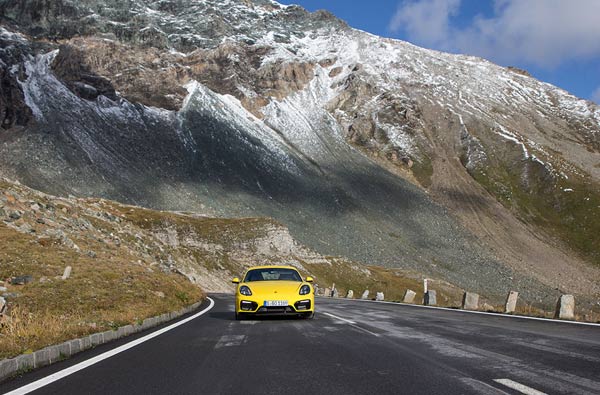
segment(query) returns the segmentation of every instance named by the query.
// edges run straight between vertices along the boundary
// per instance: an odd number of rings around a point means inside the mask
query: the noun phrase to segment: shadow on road
[[[294,314],[289,314],[287,315],[261,315],[243,318],[242,321],[278,321],[299,320],[304,319]],[[209,317],[214,318],[219,320],[232,321],[236,321],[234,311],[220,312],[213,312],[209,313]]]

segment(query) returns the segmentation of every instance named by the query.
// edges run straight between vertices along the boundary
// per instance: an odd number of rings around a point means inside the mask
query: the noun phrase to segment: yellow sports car
[[[314,280],[307,276],[304,282],[301,276],[295,268],[290,266],[258,266],[249,268],[241,281],[237,277],[231,281],[237,285],[236,294],[235,317],[239,320],[249,315],[266,314],[278,314],[283,315],[292,314],[310,318],[314,317],[314,290],[311,284]]]

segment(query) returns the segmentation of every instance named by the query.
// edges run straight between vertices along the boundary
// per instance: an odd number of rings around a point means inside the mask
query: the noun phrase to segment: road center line
[[[50,375],[24,386],[7,393],[3,395],[18,395],[27,394],[86,368],[111,357],[134,347],[149,340],[184,324],[204,314],[213,308],[214,304],[214,300],[209,297],[206,298],[210,301],[209,306],[203,310],[185,319],[135,340],[108,351],[89,359]]]
[[[527,386],[509,379],[494,379],[494,381],[507,387],[527,395],[547,395],[546,393],[539,391]]]
[[[344,322],[348,324],[352,327],[370,334],[376,337],[379,337],[380,335],[376,333],[370,331],[357,325],[357,323],[353,321],[346,319],[330,313],[324,312],[322,312],[322,314],[329,316],[337,320]]]
[[[323,312],[323,314],[324,314],[340,321],[347,323],[351,325],[356,325],[356,322],[346,319],[343,318],[327,312]]]

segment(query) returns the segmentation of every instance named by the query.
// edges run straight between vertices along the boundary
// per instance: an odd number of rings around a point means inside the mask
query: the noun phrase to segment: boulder
[[[382,292],[377,292],[376,295],[376,299],[374,300],[379,301],[383,301],[384,299],[384,293]]]
[[[479,306],[479,295],[475,293],[469,292],[464,292],[462,302],[462,309],[467,310],[477,310]]]
[[[18,276],[14,277],[10,280],[11,284],[16,285],[23,285],[29,283],[33,281],[33,277],[30,275],[24,275],[22,276]]]
[[[510,291],[508,294],[505,306],[505,313],[514,313],[516,309],[517,302],[519,293],[515,291]]]
[[[5,210],[6,214],[7,214],[9,219],[12,220],[19,220],[22,216],[22,215],[21,211],[12,209],[7,209],[9,210]]]
[[[559,297],[557,302],[555,314],[555,318],[572,320],[575,316],[574,314],[575,304],[574,295],[563,295]]]
[[[417,293],[409,289],[407,289],[404,295],[403,300],[404,303],[413,303],[415,299]]]
[[[326,287],[324,292],[324,296],[327,297],[331,297],[332,293],[331,289],[328,287]]]
[[[365,290],[362,295],[361,298],[361,299],[365,300],[363,299],[368,299],[369,295],[369,290]]]
[[[349,290],[347,293],[346,298],[352,299],[353,297],[353,290]]]
[[[332,297],[337,298],[339,297],[339,293],[337,288],[334,288],[331,294]]]

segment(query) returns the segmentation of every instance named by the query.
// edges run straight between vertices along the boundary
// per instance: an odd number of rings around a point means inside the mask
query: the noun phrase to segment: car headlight
[[[249,287],[244,285],[242,286],[241,286],[239,290],[240,294],[247,296],[251,296],[252,294],[252,293]]]
[[[309,285],[305,285],[307,284],[301,286],[299,293],[300,295],[304,295],[309,294],[311,290]]]

